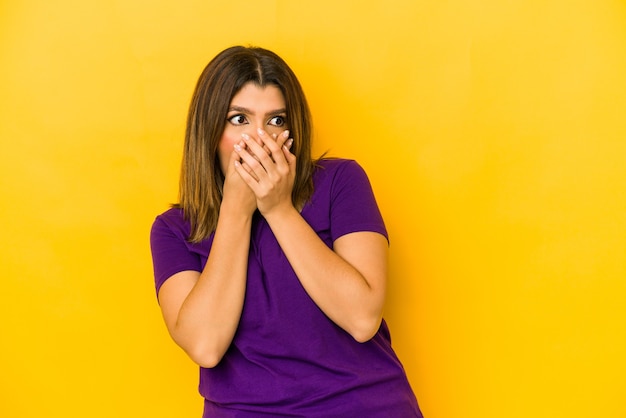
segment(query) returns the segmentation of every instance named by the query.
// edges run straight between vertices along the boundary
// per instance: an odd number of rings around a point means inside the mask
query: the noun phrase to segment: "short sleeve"
[[[200,256],[198,254],[191,251],[185,237],[185,232],[183,228],[177,227],[176,223],[169,219],[166,213],[157,217],[152,226],[150,236],[150,241],[153,264],[155,284],[157,295],[164,282],[173,275],[182,271],[190,270],[201,271],[202,267]]]
[[[380,233],[388,239],[388,234],[368,177],[362,167],[356,161],[347,160],[338,169],[333,180],[331,192],[331,236],[333,241],[343,235],[354,232],[367,231]]]

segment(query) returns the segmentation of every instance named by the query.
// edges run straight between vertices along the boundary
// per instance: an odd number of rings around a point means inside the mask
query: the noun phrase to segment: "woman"
[[[231,47],[218,54],[204,70],[195,89],[188,116],[180,184],[180,203],[156,218],[150,235],[157,293],[166,326],[173,340],[201,367],[199,391],[205,399],[204,417],[390,417],[397,418],[422,417],[402,367],[391,347],[389,333],[382,316],[386,279],[387,233],[365,172],[353,161],[337,159],[311,160],[311,120],[305,96],[294,73],[278,55],[261,48]]]

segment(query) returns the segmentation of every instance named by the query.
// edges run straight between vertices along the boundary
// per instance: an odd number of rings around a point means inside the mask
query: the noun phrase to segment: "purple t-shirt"
[[[218,365],[211,369],[201,368],[199,391],[205,399],[204,417],[237,418],[282,417],[331,418],[335,417],[408,418],[422,416],[402,366],[391,347],[389,331],[384,320],[376,335],[368,342],[360,343],[331,321],[317,306],[303,288],[264,218],[257,212],[253,219],[245,301],[239,325],[231,345]],[[304,218],[331,249],[335,239],[352,232],[363,231],[377,232],[387,237],[387,233],[366,174],[354,160],[326,159],[319,162],[314,174],[314,194],[301,213]],[[202,271],[211,248],[213,236],[198,244],[186,242],[190,232],[189,223],[184,221],[181,209],[170,209],[155,220],[151,234],[156,290],[175,273],[186,270]]]

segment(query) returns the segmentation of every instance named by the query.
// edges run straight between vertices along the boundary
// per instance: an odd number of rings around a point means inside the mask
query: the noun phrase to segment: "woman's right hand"
[[[252,190],[235,170],[235,162],[241,160],[239,154],[233,150],[230,157],[225,175],[222,204],[222,208],[231,211],[241,211],[242,215],[251,215],[257,209],[256,198]],[[239,144],[242,147],[246,147],[242,140]]]

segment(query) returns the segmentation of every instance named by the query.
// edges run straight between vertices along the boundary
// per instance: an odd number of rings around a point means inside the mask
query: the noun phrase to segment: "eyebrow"
[[[236,106],[231,106],[228,110],[229,114],[231,112],[240,112],[246,114],[254,114],[254,112],[244,107]],[[281,109],[272,110],[272,111],[266,113],[266,117],[267,116],[271,115],[286,114],[286,110],[285,108],[281,108]]]

